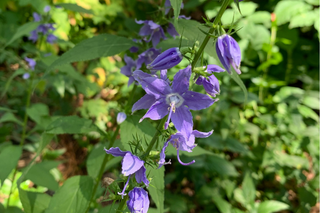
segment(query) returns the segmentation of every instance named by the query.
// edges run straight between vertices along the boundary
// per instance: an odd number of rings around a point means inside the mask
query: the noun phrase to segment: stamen
[[[165,122],[165,126],[164,124],[165,129],[167,129],[171,118],[172,112],[175,112],[175,103],[170,103],[170,107],[171,105],[170,110],[167,121]]]
[[[118,191],[119,196],[120,194],[122,198],[123,200],[123,196],[127,195],[125,193],[125,189],[126,189],[129,182],[130,178],[131,175],[129,175],[126,183],[124,187],[122,192],[120,193]]]
[[[179,153],[179,149],[177,149],[177,158],[180,164],[184,165],[185,166],[191,165],[191,164],[195,163],[195,160],[192,161],[188,163],[184,163],[180,160]]]

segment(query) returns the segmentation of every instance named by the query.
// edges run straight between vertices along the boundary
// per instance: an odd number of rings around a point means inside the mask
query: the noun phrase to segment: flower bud
[[[155,60],[148,65],[147,68],[151,70],[162,70],[171,68],[180,63],[183,58],[181,53],[178,48],[171,48],[158,55],[155,59]]]
[[[241,58],[241,51],[239,46],[237,42],[230,36],[226,34],[223,35],[219,37],[218,38],[216,44],[216,51],[220,61],[225,68],[228,72],[230,74],[231,74],[230,67],[231,64],[232,66],[238,74],[241,74],[240,68]]]
[[[125,113],[121,112],[119,112],[117,116],[117,124],[120,125],[126,118],[127,117]]]
[[[128,209],[129,209],[131,213],[147,213],[149,208],[150,200],[149,202],[148,194],[144,189],[139,187],[135,187],[134,189],[129,192],[129,199],[127,202]]]

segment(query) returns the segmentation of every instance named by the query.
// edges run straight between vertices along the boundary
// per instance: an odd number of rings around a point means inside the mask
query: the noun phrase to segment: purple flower
[[[54,30],[57,28],[53,27],[53,24],[51,23],[48,23],[44,24],[39,25],[38,29],[37,27],[37,31],[43,33],[43,34],[47,34],[49,30]]]
[[[186,17],[185,15],[181,15],[177,18],[183,19],[187,19],[188,20],[192,18],[190,17]]]
[[[127,202],[128,209],[129,209],[131,213],[147,213],[149,208],[150,200],[149,202],[148,194],[144,189],[139,187],[135,187],[134,189],[129,192],[129,199]]]
[[[128,77],[129,77],[128,86],[130,86],[134,81],[135,80],[133,76],[132,75],[135,70],[138,69],[137,64],[138,63],[131,58],[125,55],[124,58],[125,63],[126,61],[126,65],[121,68],[121,73]]]
[[[199,76],[197,80],[196,79],[196,84],[200,85],[204,85],[203,86],[206,92],[210,95],[214,97],[218,94],[220,93],[220,88],[218,79],[213,74],[208,77]],[[221,72],[225,71],[225,70],[217,65],[208,65],[207,68],[208,69],[204,72],[210,73],[217,72]]]
[[[24,78],[22,79],[29,79],[30,78],[30,74],[28,73],[24,73],[22,77]]]
[[[137,61],[137,67],[141,67],[143,63],[146,65],[150,64],[161,52],[161,50],[159,49],[151,48],[147,50],[139,55]]]
[[[161,37],[162,39],[166,39],[166,37],[163,30],[161,26],[157,24],[150,20],[142,21],[143,20],[139,21],[136,20],[136,23],[139,24],[144,24],[144,26],[140,29],[139,34],[141,36],[150,36],[149,40],[145,40],[148,42],[149,42],[152,40],[153,47],[157,47],[156,46],[160,41]]]
[[[201,132],[197,130],[193,130],[193,132],[191,128],[191,131],[186,133],[181,133],[179,132],[171,136],[168,140],[164,145],[160,153],[160,159],[158,163],[159,165],[158,169],[159,168],[167,164],[171,164],[170,159],[169,162],[165,162],[165,150],[167,147],[169,142],[176,148],[177,152],[177,158],[180,164],[184,165],[185,166],[195,163],[195,160],[192,161],[188,163],[184,163],[180,160],[179,153],[180,149],[182,151],[192,152],[192,149],[196,146],[195,141],[196,137],[200,138],[204,138],[209,137],[212,133],[214,131],[206,132]]]
[[[135,78],[146,92],[147,94],[137,101],[132,108],[132,112],[139,109],[145,109],[149,106],[149,109],[145,115],[140,119],[140,123],[144,118],[149,118],[153,120],[159,120],[169,114],[167,122],[165,124],[166,130],[171,119],[178,132],[187,133],[193,126],[192,116],[190,110],[198,110],[206,108],[213,104],[215,100],[214,100],[207,95],[187,90],[189,89],[189,82],[191,75],[191,65],[186,68],[181,70],[175,75],[171,87],[167,81],[155,77]],[[135,71],[134,76],[137,75]]]
[[[57,37],[55,35],[51,34],[50,33],[47,37],[46,41],[51,44],[53,44],[57,39]]]
[[[146,176],[146,169],[144,166],[144,161],[139,159],[140,158],[134,155],[129,151],[122,151],[118,148],[110,148],[109,150],[105,149],[106,153],[113,155],[114,157],[118,157],[119,156],[123,157],[122,164],[122,174],[125,176],[129,176],[122,192],[117,194],[122,195],[122,199],[125,194],[125,190],[129,182],[131,175],[135,174],[136,181],[139,183],[143,182],[147,187],[149,184],[149,182]]]
[[[225,68],[228,72],[230,75],[231,73],[230,68],[230,64],[238,74],[241,74],[240,68],[241,58],[241,51],[239,46],[237,42],[230,36],[226,34],[223,35],[219,37],[218,38],[216,44],[216,51],[220,61]]]
[[[171,36],[175,38],[177,36],[179,36],[179,34],[176,30],[173,24],[171,23],[169,23],[169,25],[167,29],[167,31]]]
[[[160,70],[172,68],[174,66],[178,64],[182,61],[183,57],[181,53],[178,48],[170,48],[162,53],[156,57],[154,61],[152,61],[148,66],[147,64],[147,69],[154,70]]]
[[[44,12],[46,13],[50,11],[51,9],[51,7],[47,5],[47,6],[44,7]]]
[[[34,44],[38,39],[38,35],[37,30],[33,30],[32,32],[31,30],[31,35],[29,36],[29,40],[33,41]]]
[[[35,12],[34,11],[33,16],[35,22],[40,22],[42,18],[41,15]]]
[[[138,52],[139,48],[135,46],[133,46],[128,50],[132,53]]]
[[[28,64],[32,71],[33,69],[34,71],[34,69],[36,65],[36,61],[33,59],[27,57],[23,58],[26,60]]]
[[[127,117],[125,113],[123,112],[119,112],[117,116],[117,124],[120,125],[124,120],[125,122],[126,117]]]

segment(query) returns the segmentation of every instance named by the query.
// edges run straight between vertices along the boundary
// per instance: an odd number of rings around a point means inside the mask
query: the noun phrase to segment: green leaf
[[[314,11],[307,11],[293,17],[290,21],[289,27],[290,29],[298,27],[305,27],[312,26],[315,22],[316,19],[319,18],[319,14],[318,16]]]
[[[84,118],[81,118],[77,116],[65,116],[57,119],[51,123],[47,126],[46,133],[53,134],[86,134],[95,131],[99,132],[99,130],[93,123],[92,125],[92,121]]]
[[[258,4],[251,2],[241,2],[240,4],[241,12],[242,16],[248,16],[252,14],[254,14],[255,11],[258,6]],[[238,9],[237,3],[235,3],[237,4],[233,3],[231,5],[235,10]]]
[[[30,106],[32,107],[27,108],[27,112],[28,116],[38,124],[41,124],[41,117],[44,116],[48,116],[49,114],[49,109],[47,105],[41,103],[37,103],[32,105]]]
[[[213,198],[213,200],[220,212],[227,213],[231,213],[231,209],[232,207],[230,203],[229,203],[225,200],[220,197],[221,196],[216,195],[214,196],[213,196],[212,200]]]
[[[175,23],[178,19],[178,15],[179,17],[182,1],[183,0],[170,0],[172,8],[173,8],[174,12]]]
[[[22,126],[23,125],[23,121],[22,123],[19,119],[17,119],[13,113],[9,112],[5,113],[0,119],[0,123],[7,122],[13,122],[18,124]]]
[[[303,1],[289,0],[285,0],[287,1],[279,1],[275,8],[275,12],[277,19],[277,25],[281,25],[286,23],[290,21],[293,17],[299,14],[303,13],[312,9],[312,6],[308,4]]]
[[[199,146],[197,146],[191,151],[193,152],[180,152],[180,154],[190,157],[192,157],[204,155],[215,155],[215,154],[209,151],[204,149]],[[169,155],[175,155],[177,154],[177,150],[171,145],[169,145],[166,150],[166,154]]]
[[[26,191],[22,189],[19,189],[19,196],[24,209],[24,212],[27,213],[43,213],[48,207],[51,198],[49,195],[42,193]]]
[[[150,142],[156,130],[152,125],[147,119],[143,120],[143,122],[139,123],[139,121],[141,117],[133,115],[134,116],[128,116],[124,122],[120,125],[120,130],[121,142],[125,150],[130,150],[129,142],[131,142],[135,141],[135,138],[141,140],[142,144],[140,145],[145,145],[145,142]]]
[[[197,41],[200,42],[196,45],[199,47],[204,39],[206,35],[199,30],[199,28],[205,32],[209,31],[207,30],[209,29],[205,27],[200,24],[199,22],[192,20],[179,19],[174,25],[178,33],[182,36],[186,38],[191,42],[194,43]]]
[[[25,70],[21,69],[16,70],[13,74],[12,74],[8,80],[6,80],[6,83],[3,91],[2,91],[0,99],[2,99],[8,89],[10,84],[14,77],[15,78],[17,76],[25,73]]]
[[[248,99],[248,92],[246,87],[243,82],[239,76],[234,70],[233,67],[231,70],[232,74],[230,75],[233,80],[239,85],[242,90],[244,94],[244,102],[246,103]]]
[[[282,210],[289,209],[290,206],[288,204],[281,202],[273,200],[269,200],[271,201],[264,201],[260,203],[258,209],[258,213],[270,213],[277,212]]]
[[[13,206],[9,206],[6,210],[0,211],[0,212],[9,213],[23,213],[23,212],[20,208]]]
[[[5,146],[0,152],[0,180],[2,184],[4,180],[5,180],[13,169],[15,169],[15,168],[22,153],[22,147],[20,146],[8,145],[10,146]]]
[[[242,189],[244,197],[247,203],[248,204],[252,204],[254,202],[255,198],[256,190],[252,179],[248,171],[245,175],[244,179],[242,183]]]
[[[104,150],[104,146],[101,144],[97,144],[92,150],[90,153],[86,162],[87,167],[88,175],[94,178],[95,178],[98,176],[100,168],[103,162],[105,155],[106,157],[106,153]]]
[[[307,118],[311,118],[315,120],[315,121],[319,121],[319,117],[317,113],[313,110],[310,108],[303,105],[298,105],[297,107],[300,114],[305,117]]]
[[[76,4],[68,3],[59,3],[61,4],[56,4],[56,6],[59,6],[65,8],[65,9],[81,13],[93,14],[94,13],[90,10],[88,10]]]
[[[48,162],[44,161],[33,165],[28,171],[24,178],[25,180],[29,179],[30,180],[37,185],[43,186],[54,191],[56,191],[59,187],[58,183],[56,181],[53,176],[50,172],[50,170],[56,167],[61,163],[59,162],[52,161],[51,164],[47,164],[51,162]]]
[[[266,27],[269,28],[271,25],[271,14],[269,12],[265,11],[258,11],[254,13],[247,17],[246,20],[249,22],[251,22],[255,24],[262,24]]]
[[[157,207],[157,209],[159,213],[163,213],[164,211],[164,167],[162,167],[159,169],[151,168],[149,165],[147,168],[146,174],[151,174],[147,176],[152,178],[152,180],[148,188],[148,190],[152,199],[155,203]]]
[[[19,38],[23,36],[29,36],[31,31],[35,30],[40,24],[39,22],[29,22],[25,24],[20,26],[17,30],[15,34],[12,37],[5,45],[5,47],[9,45],[13,42]]]
[[[302,103],[307,106],[313,109],[320,110],[319,98],[314,97],[310,96],[306,96],[303,100]]]
[[[84,40],[78,44],[73,48],[65,53],[58,59],[50,65],[49,70],[51,70],[55,67],[74,62],[78,61],[82,61],[91,60],[96,58],[103,57],[112,56],[117,54],[128,49],[136,43],[126,38],[118,36],[106,34],[100,34],[102,35],[95,36],[91,38]]]
[[[233,164],[222,158],[217,156],[213,156],[211,155],[206,157],[206,169],[209,171],[213,171],[217,173],[222,176],[238,176],[238,173],[235,168]]]
[[[50,203],[48,209],[44,212],[47,213],[67,212],[70,213],[84,213],[88,207],[93,189],[93,179],[88,176],[75,176],[66,180],[66,181],[53,196]]]
[[[22,6],[26,6],[26,5],[30,4],[41,14],[45,12],[43,10],[45,6],[49,5],[48,1],[46,0],[19,0],[19,5]]]

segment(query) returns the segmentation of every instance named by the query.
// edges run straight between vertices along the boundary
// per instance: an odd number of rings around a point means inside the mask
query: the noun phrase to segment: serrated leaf
[[[182,0],[170,0],[171,4],[172,7],[174,11],[174,15],[175,21],[177,21],[179,16],[182,2]]]
[[[22,189],[19,189],[19,196],[25,213],[43,213],[48,207],[51,198],[49,195],[42,193],[26,191]]]
[[[112,56],[117,54],[128,49],[136,43],[126,38],[118,36],[106,34],[100,34],[102,35],[95,36],[91,38],[84,40],[78,44],[73,48],[65,53],[58,59],[52,63],[48,69],[51,70],[55,67],[74,62],[78,61],[82,61],[91,60],[96,58],[103,57]]]
[[[290,21],[292,18],[293,17],[299,14],[303,13],[312,9],[312,6],[308,4],[303,1],[289,0],[285,1],[279,1],[275,8],[275,12],[277,19],[277,24],[278,26],[286,23]]]
[[[47,213],[67,212],[70,213],[84,213],[89,205],[90,200],[93,189],[93,179],[88,176],[75,176],[66,180],[65,182],[54,195],[51,200],[48,209],[44,212]]]
[[[37,104],[32,104],[28,109],[27,107],[27,112],[28,116],[38,124],[41,124],[41,117],[44,116],[48,116],[49,114],[49,109],[47,105],[40,103],[35,103]]]
[[[152,199],[155,203],[157,207],[157,209],[159,213],[163,213],[164,211],[164,167],[159,168],[161,169],[151,168],[149,165],[147,168],[146,174],[151,174],[147,177],[151,177],[153,179],[152,180],[148,188],[148,190]]]
[[[5,180],[13,169],[15,169],[15,168],[22,153],[22,147],[20,146],[8,145],[10,146],[5,146],[0,152],[0,180],[2,184],[4,180]]]
[[[287,204],[282,202],[271,200],[269,201],[264,201],[260,203],[258,209],[258,213],[270,213],[277,212],[283,210],[288,209],[291,207]]]
[[[206,35],[202,33],[199,29],[199,28],[206,32],[208,29],[200,24],[199,22],[192,20],[179,19],[176,23],[173,23],[178,33],[189,40],[190,42],[194,43],[198,41],[200,46]]]
[[[65,8],[65,9],[81,13],[93,14],[94,13],[90,10],[84,8],[76,4],[68,3],[59,3],[61,4],[56,4],[56,6],[59,6]]]
[[[29,22],[25,24],[20,26],[17,30],[15,34],[12,37],[5,45],[5,47],[9,45],[13,42],[19,38],[23,36],[29,36],[31,31],[35,30],[40,24],[39,22]]]
[[[57,119],[48,125],[46,129],[46,133],[51,134],[86,134],[90,132],[95,131],[100,132],[98,128],[91,122],[93,121],[83,118],[81,118],[77,116],[64,116],[66,117],[61,117]]]

